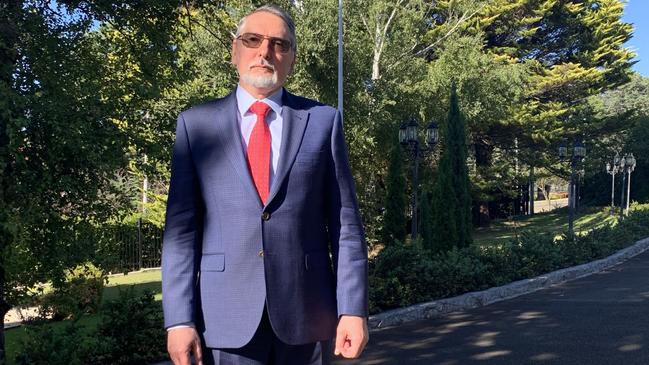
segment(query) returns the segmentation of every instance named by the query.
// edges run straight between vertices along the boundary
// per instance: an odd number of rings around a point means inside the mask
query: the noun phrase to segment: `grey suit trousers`
[[[267,311],[265,307],[263,316],[258,328],[250,342],[241,348],[231,349],[216,349],[203,347],[203,361],[205,365],[330,365],[333,354],[333,340],[297,345],[289,345],[282,342],[274,333],[268,318]]]

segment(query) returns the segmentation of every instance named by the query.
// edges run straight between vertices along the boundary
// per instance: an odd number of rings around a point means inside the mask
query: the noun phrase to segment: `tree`
[[[18,58],[17,46],[18,40],[18,29],[16,21],[21,12],[21,5],[19,1],[8,1],[0,7],[0,149],[0,294],[0,318],[4,321],[4,317],[11,307],[10,302],[5,299],[4,293],[11,289],[7,280],[7,272],[4,257],[6,251],[13,241],[14,233],[11,229],[10,219],[10,210],[6,209],[10,201],[10,192],[12,169],[12,161],[15,149],[11,139],[12,126],[17,124],[17,105],[19,101],[15,92],[12,87],[12,76],[15,64]],[[5,364],[5,346],[4,327],[0,331],[0,364]]]
[[[170,64],[173,52],[168,35],[173,34],[168,28],[178,20],[176,1],[125,1],[117,5],[107,1],[73,1],[47,2],[25,0],[4,2],[0,9],[0,97],[1,101],[0,142],[0,317],[4,318],[7,310],[25,300],[36,283],[64,280],[66,269],[95,257],[93,234],[96,225],[108,219],[113,213],[103,193],[110,191],[110,180],[115,171],[125,167],[128,137],[120,127],[142,94],[155,95],[163,64]],[[130,84],[106,83],[112,70],[100,49],[107,44],[97,38],[93,26],[95,20],[112,24],[113,35],[130,26],[134,38],[124,42],[138,57],[129,70],[139,82]],[[4,363],[4,333],[0,328],[0,363]]]
[[[649,176],[649,153],[646,142],[649,137],[649,79],[638,74],[633,74],[630,82],[617,88],[588,99],[594,115],[602,129],[606,129],[607,133],[598,135],[598,138],[594,138],[588,146],[588,157],[585,161],[585,177],[582,191],[586,202],[594,204],[605,205],[610,204],[610,190],[611,176],[604,171],[602,166],[611,161],[616,152],[622,155],[633,152],[637,162],[637,166],[631,177],[631,192],[632,200],[645,201],[649,198],[649,188],[646,183]],[[617,197],[615,203],[619,205],[619,195],[621,191],[621,175],[617,174],[616,179],[615,196]]]
[[[460,111],[457,94],[453,85],[450,97],[450,107],[447,121],[441,127],[442,145],[442,153],[438,167],[438,171],[433,192],[433,216],[432,220],[433,234],[433,251],[445,251],[453,247],[467,247],[472,241],[471,234],[472,230],[471,215],[470,211],[471,207],[470,186],[466,161],[467,157],[466,133],[464,118]]]
[[[398,143],[395,143],[390,152],[390,161],[388,169],[385,203],[385,212],[383,221],[382,236],[382,241],[386,246],[396,240],[403,242],[405,241],[407,224],[405,213],[407,204],[406,195],[406,182],[403,169],[403,155],[401,147]]]

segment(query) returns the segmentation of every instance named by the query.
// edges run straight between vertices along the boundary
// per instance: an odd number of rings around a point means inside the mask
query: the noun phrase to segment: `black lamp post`
[[[613,159],[613,163],[607,162],[606,167],[606,172],[612,176],[611,195],[611,208],[610,215],[615,215],[614,198],[614,188],[615,176],[620,170],[620,157],[617,151]]]
[[[622,194],[621,214],[625,216],[628,215],[629,208],[630,202],[630,186],[631,174],[634,170],[636,166],[636,160],[632,153],[626,155],[620,159],[620,169],[623,175]]]
[[[409,122],[401,124],[399,131],[399,141],[410,153],[413,162],[412,193],[413,195],[411,209],[412,214],[411,239],[414,240],[417,238],[417,208],[418,186],[418,169],[419,159],[432,150],[439,140],[439,133],[437,124],[431,121],[427,127],[425,140],[427,148],[420,145],[418,134],[418,123],[413,117]]]
[[[565,140],[559,148],[559,157],[561,160],[565,160],[569,159],[571,171],[569,187],[569,212],[568,233],[570,237],[574,237],[574,216],[576,204],[576,188],[575,179],[577,164],[582,161],[586,154],[586,150],[580,138],[573,143],[572,155],[568,156],[568,149]]]

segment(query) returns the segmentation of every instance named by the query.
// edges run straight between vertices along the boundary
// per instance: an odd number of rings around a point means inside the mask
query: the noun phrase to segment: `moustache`
[[[275,68],[273,64],[269,62],[265,59],[264,58],[260,58],[259,60],[254,62],[249,65],[249,69],[251,69],[255,67],[262,67],[267,68],[272,71],[274,72],[275,70]]]

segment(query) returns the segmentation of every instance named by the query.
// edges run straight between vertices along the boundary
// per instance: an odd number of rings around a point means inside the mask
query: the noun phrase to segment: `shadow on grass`
[[[104,289],[102,301],[104,303],[118,298],[120,290],[122,291],[126,290],[131,287],[133,287],[136,294],[140,294],[146,291],[152,291],[156,296],[156,298],[158,301],[161,293],[161,281],[155,282],[148,282],[133,284],[125,284],[105,287]]]

